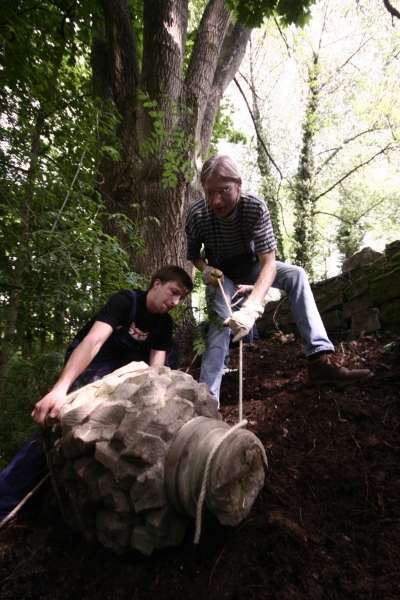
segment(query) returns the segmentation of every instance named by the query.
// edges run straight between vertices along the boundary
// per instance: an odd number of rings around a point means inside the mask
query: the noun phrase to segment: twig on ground
[[[15,507],[0,523],[0,529],[4,527],[20,510],[26,503],[35,493],[43,484],[49,477],[51,474],[47,473],[32,490],[29,491],[25,496]]]

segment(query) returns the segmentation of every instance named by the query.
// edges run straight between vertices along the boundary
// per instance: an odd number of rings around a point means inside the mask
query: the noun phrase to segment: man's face
[[[150,312],[157,313],[165,313],[167,312],[182,302],[189,292],[181,283],[174,281],[170,281],[163,283],[158,279],[156,279],[151,289],[149,290],[147,298],[147,306]]]
[[[229,180],[213,173],[207,179],[204,185],[204,191],[208,204],[217,217],[227,217],[234,209],[240,196],[241,184],[234,181]]]

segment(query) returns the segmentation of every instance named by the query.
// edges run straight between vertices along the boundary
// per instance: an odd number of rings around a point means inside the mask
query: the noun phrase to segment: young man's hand
[[[57,417],[62,406],[65,404],[67,396],[65,391],[60,389],[53,389],[40,400],[36,404],[31,414],[34,420],[40,425],[44,425],[47,416],[53,417]]]
[[[220,270],[211,266],[206,266],[203,271],[202,275],[204,283],[207,285],[211,285],[215,287],[218,286],[219,281],[223,284],[224,277],[223,272]]]
[[[256,319],[262,316],[264,309],[263,304],[249,300],[246,300],[241,309],[234,313],[224,321],[224,325],[230,327],[234,335],[233,342],[238,341],[247,335],[254,325]]]

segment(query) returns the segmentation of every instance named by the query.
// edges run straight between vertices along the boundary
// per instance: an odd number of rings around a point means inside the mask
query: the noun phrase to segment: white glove
[[[206,266],[202,273],[203,280],[206,285],[218,286],[218,281],[222,281],[220,282],[223,283],[224,277],[223,272],[220,270],[211,266]]]
[[[264,308],[262,304],[251,300],[246,300],[242,307],[224,321],[224,325],[230,327],[233,333],[234,333],[233,342],[238,341],[249,333],[253,326],[257,318],[261,317],[264,311]]]

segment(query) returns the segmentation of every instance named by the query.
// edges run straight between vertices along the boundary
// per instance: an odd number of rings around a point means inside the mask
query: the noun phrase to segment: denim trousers
[[[304,344],[304,351],[307,356],[323,351],[333,351],[334,347],[328,336],[320,315],[305,271],[299,267],[276,261],[277,274],[271,286],[285,291],[288,297],[293,317]],[[213,323],[213,316],[208,330],[207,349],[203,356],[199,381],[207,384],[211,393],[219,400],[219,395],[224,366],[225,357],[229,350],[230,334],[230,328],[222,327],[222,323]],[[219,287],[207,286],[206,293],[207,307],[210,315],[216,315],[220,319],[224,320],[229,316],[228,309]],[[229,301],[237,289],[237,285],[229,277],[224,277],[223,289]]]

